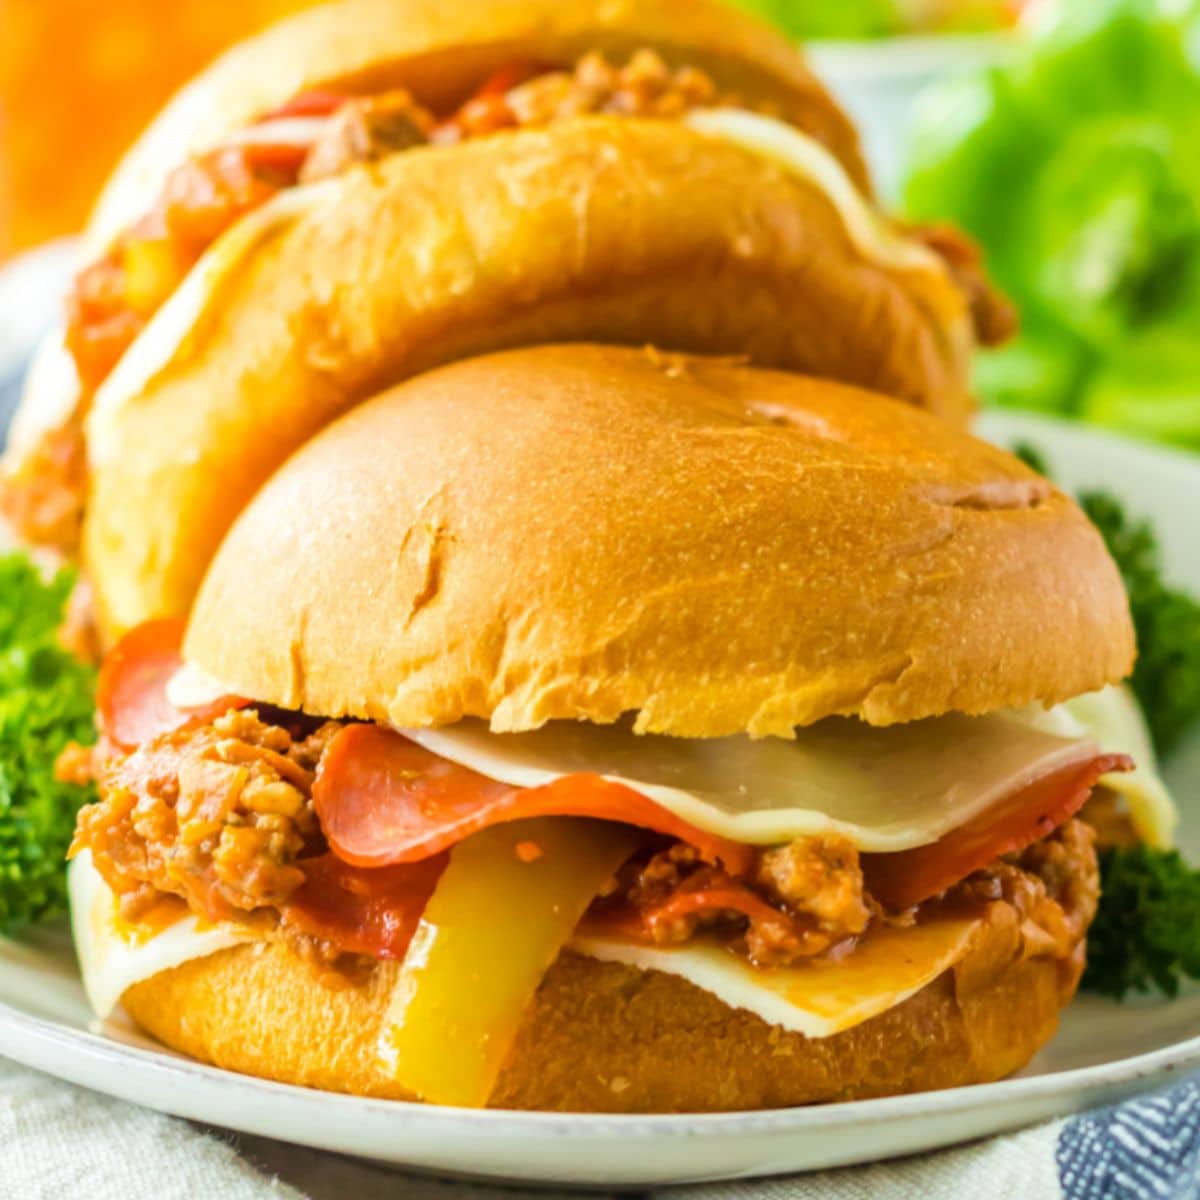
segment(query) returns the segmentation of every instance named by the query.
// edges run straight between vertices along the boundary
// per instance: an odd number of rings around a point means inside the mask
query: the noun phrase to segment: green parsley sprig
[[[1200,979],[1200,873],[1189,866],[1177,852],[1156,850],[1143,845],[1130,848],[1111,848],[1101,852],[1101,907],[1088,935],[1088,963],[1082,987],[1119,1000],[1130,992],[1146,993],[1157,990],[1172,998],[1177,994],[1183,978]]]
[[[1082,986],[1087,990],[1119,999],[1129,993],[1157,991],[1175,997],[1184,978],[1200,979],[1200,874],[1177,853],[1141,845],[1129,848],[1108,848],[1101,852],[1101,895],[1099,911],[1088,935],[1088,963]],[[1148,521],[1131,519],[1115,496],[1101,491],[1081,494],[1081,506],[1103,536],[1125,582],[1140,651],[1131,682],[1159,752],[1168,755],[1200,718],[1200,601],[1164,581],[1159,545]],[[1037,448],[1024,444],[1014,448],[1019,457],[1042,475],[1051,475],[1048,463]]]
[[[0,554],[0,934],[9,935],[66,909],[65,854],[72,836],[76,813],[81,804],[93,798],[89,789],[58,782],[54,776],[55,760],[69,741],[87,743],[95,739],[93,713],[95,672],[60,646],[56,637],[75,578],[64,570],[48,580],[24,553]]]

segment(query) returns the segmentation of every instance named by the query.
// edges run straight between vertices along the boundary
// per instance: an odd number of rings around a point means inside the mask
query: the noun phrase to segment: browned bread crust
[[[168,362],[115,404],[102,392],[88,426],[92,471],[84,552],[110,634],[152,617],[185,614],[208,561],[233,518],[285,457],[341,412],[400,379],[448,361],[506,346],[579,339],[748,356],[761,363],[854,382],[915,402],[961,424],[972,407],[965,386],[971,337],[965,299],[934,257],[926,270],[900,270],[867,260],[850,242],[837,211],[819,189],[758,156],[668,121],[593,118],[449,147],[415,149],[332,182],[308,213],[285,220],[211,292],[204,310]]]
[[[1067,960],[1019,958],[1014,910],[999,904],[967,960],[897,1007],[846,1032],[818,1041],[776,1028],[675,976],[565,954],[550,971],[530,1009],[492,1100],[492,1107],[613,1112],[719,1111],[775,1107],[921,1091],[995,1080],[1023,1066],[1052,1035],[1078,981],[1083,947]],[[241,946],[176,968],[130,988],[122,1002],[138,1024],[172,1048],[231,1070],[333,1091],[398,1099],[412,1098],[376,1065],[375,1047],[397,966],[382,963],[365,984],[335,990],[318,983],[311,968],[281,944]]]
[[[639,730],[684,736],[777,735],[837,713],[884,725],[956,711],[975,714],[1037,701],[1054,704],[1125,676],[1135,648],[1124,588],[1099,535],[1074,503],[1010,455],[884,397],[785,373],[609,346],[551,346],[472,359],[422,376],[358,408],[307,445],[257,496],[227,537],[199,595],[188,632],[185,655],[235,693],[320,715],[363,717],[399,726],[437,726],[477,715],[501,732],[533,728],[555,718],[608,722],[635,711]]]

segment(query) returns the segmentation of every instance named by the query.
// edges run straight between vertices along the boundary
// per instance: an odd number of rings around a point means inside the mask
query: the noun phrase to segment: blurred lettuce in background
[[[1041,11],[1028,40],[1008,63],[933,85],[915,105],[904,199],[909,215],[920,220],[950,220],[966,228],[987,248],[989,268],[1022,309],[1023,333],[1012,346],[980,358],[978,383],[985,400],[1081,417],[1129,432],[1200,449],[1200,0],[1064,0]]]
[[[736,0],[739,6],[772,20],[788,32],[801,39],[856,39],[884,37],[913,32],[977,32],[1000,28],[1014,23],[1024,0]]]

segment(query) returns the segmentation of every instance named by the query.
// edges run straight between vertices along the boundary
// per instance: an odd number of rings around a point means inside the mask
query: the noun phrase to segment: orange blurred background
[[[313,4],[316,0],[0,0],[0,258],[54,237],[79,230],[102,183],[122,153],[171,94],[223,48],[286,13]]]

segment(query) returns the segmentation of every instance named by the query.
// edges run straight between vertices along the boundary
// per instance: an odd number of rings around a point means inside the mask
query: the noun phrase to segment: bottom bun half
[[[988,920],[968,957],[910,998],[871,1020],[829,1038],[813,1039],[780,1029],[675,976],[564,953],[550,971],[531,1006],[491,1101],[491,1107],[586,1112],[696,1112],[770,1108],[916,1092],[996,1080],[1022,1067],[1055,1032],[1060,1011],[1073,995],[1083,965],[1082,943],[1067,959],[1021,958],[1008,906],[996,905],[1001,918]],[[122,1003],[137,1023],[171,1048],[227,1069],[302,1086],[373,1097],[415,1099],[381,1069],[374,1050],[399,966],[380,963],[365,982],[334,988],[319,981],[311,966],[282,943],[239,945],[158,975],[127,990]]]

